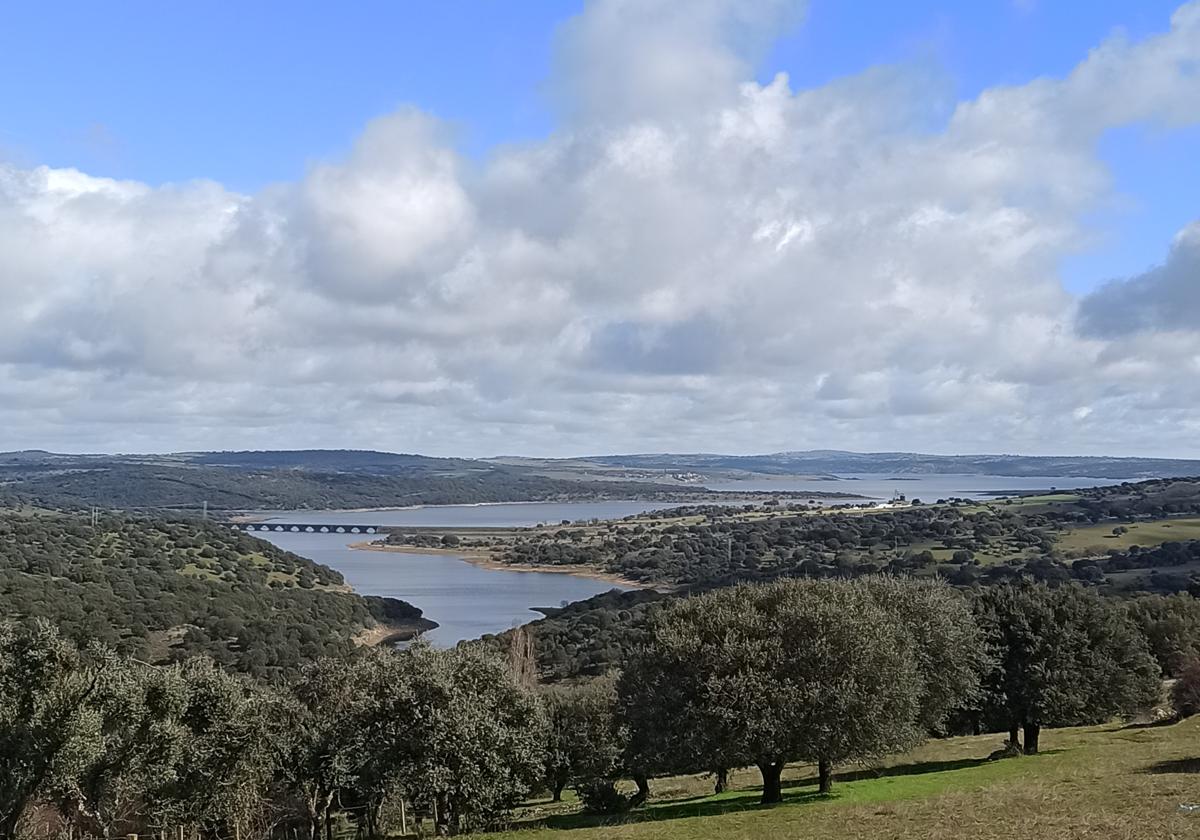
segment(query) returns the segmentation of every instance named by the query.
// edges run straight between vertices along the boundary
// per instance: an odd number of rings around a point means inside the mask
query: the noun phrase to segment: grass
[[[1125,550],[1133,546],[1152,547],[1167,542],[1200,539],[1200,517],[1182,517],[1164,520],[1131,522],[1111,522],[1100,525],[1082,527],[1060,534],[1058,544],[1065,552],[1089,552],[1095,549],[1101,552],[1113,548]],[[1121,525],[1128,529],[1127,534],[1113,535],[1113,529]]]
[[[712,779],[692,776],[652,781],[652,803],[619,822],[553,810],[546,802],[531,804],[522,829],[481,836],[499,840],[691,840],[810,837],[840,840],[883,838],[1012,838],[1048,840],[1066,837],[1105,840],[1200,836],[1200,815],[1181,812],[1180,805],[1200,803],[1200,718],[1168,726],[1138,727],[1110,726],[1044,731],[1041,755],[990,762],[984,759],[1003,739],[997,735],[939,740],[877,769],[840,774],[830,797],[817,796],[811,767],[788,767],[784,804],[765,808],[757,804],[756,773],[736,771],[730,781],[738,788],[719,796],[708,795]]]

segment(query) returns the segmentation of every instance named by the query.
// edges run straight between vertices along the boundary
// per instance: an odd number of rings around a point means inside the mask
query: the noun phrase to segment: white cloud
[[[1133,44],[1119,39],[1098,46],[1069,76],[987,91],[935,124],[928,103],[944,93],[939,83],[904,68],[874,68],[819,88],[794,90],[782,74],[763,86],[750,79],[772,36],[801,18],[793,3],[594,2],[562,32],[553,89],[564,106],[562,128],[542,141],[498,150],[482,165],[459,158],[446,127],[408,108],[370,123],[346,159],[315,164],[303,180],[246,196],[205,181],[156,188],[63,170],[0,168],[0,445],[112,449],[347,445],[461,454],[668,449],[764,450],[816,446],[982,450],[1198,452],[1186,420],[1200,403],[1200,386],[1178,383],[1180,370],[1200,372],[1200,319],[1187,315],[1196,289],[1184,233],[1164,268],[1080,302],[1064,291],[1055,273],[1060,259],[1085,241],[1079,218],[1111,197],[1110,178],[1094,147],[1108,128],[1146,120],[1169,127],[1200,121],[1200,2],[1179,9],[1168,32]],[[1139,314],[1114,329],[1109,313],[1119,304]]]

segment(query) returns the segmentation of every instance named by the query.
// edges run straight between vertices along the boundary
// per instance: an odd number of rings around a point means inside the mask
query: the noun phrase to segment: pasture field
[[[1057,540],[1058,544],[1064,551],[1073,553],[1084,552],[1091,553],[1095,548],[1102,552],[1113,548],[1124,550],[1134,546],[1151,547],[1167,542],[1200,539],[1200,517],[1181,517],[1151,521],[1123,522],[1108,522],[1098,525],[1077,528],[1062,533]],[[1119,527],[1127,528],[1128,532],[1114,536],[1113,530]]]
[[[523,827],[499,834],[478,835],[495,840],[753,840],[761,838],[820,838],[836,840],[988,838],[1129,840],[1200,837],[1200,809],[1192,812],[1180,807],[1200,803],[1200,717],[1171,725],[1145,726],[1112,724],[1100,727],[1043,731],[1041,755],[987,762],[986,756],[1001,744],[1002,735],[942,739],[878,768],[842,772],[828,798],[816,795],[813,767],[795,766],[785,773],[785,803],[765,808],[757,805],[757,773],[742,770],[730,775],[734,789],[719,796],[711,795],[711,777],[679,777],[651,781],[652,802],[623,819],[590,817],[571,812],[571,804],[531,803],[520,816]]]

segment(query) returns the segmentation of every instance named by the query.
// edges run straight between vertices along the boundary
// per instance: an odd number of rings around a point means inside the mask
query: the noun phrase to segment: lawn
[[[1089,552],[1095,549],[1105,551],[1112,548],[1127,549],[1133,546],[1152,547],[1167,542],[1200,539],[1200,517],[1182,517],[1164,520],[1131,522],[1111,522],[1100,525],[1082,527],[1060,534],[1057,544],[1065,551],[1073,553]],[[1116,535],[1112,533],[1119,525],[1128,529],[1127,533]]]
[[[1179,806],[1200,803],[1200,718],[1173,725],[1144,727],[1115,725],[1082,729],[1054,730],[1043,733],[1042,755],[990,762],[984,759],[1002,740],[996,735],[936,741],[885,767],[841,775],[831,797],[817,797],[811,767],[789,767],[783,805],[758,807],[754,773],[739,770],[730,780],[738,788],[720,796],[705,795],[712,781],[698,776],[652,781],[652,803],[623,820],[602,821],[574,813],[554,813],[548,804],[533,804],[524,815],[528,828],[483,836],[497,840],[671,840],[787,838],[933,838],[1018,838],[1036,840],[1064,838],[1163,838],[1200,836],[1200,810],[1189,814]]]

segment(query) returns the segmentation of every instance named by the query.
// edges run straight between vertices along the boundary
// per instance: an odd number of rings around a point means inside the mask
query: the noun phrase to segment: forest
[[[272,467],[261,468],[194,465],[89,462],[84,466],[68,469],[0,470],[0,503],[33,505],[50,508],[171,509],[198,512],[206,501],[210,510],[338,509],[492,502],[622,498],[673,498],[710,495],[704,491],[628,482],[584,482],[554,479],[506,468],[438,473],[419,468],[382,474],[356,471],[325,471]]]
[[[228,668],[264,679],[278,679],[321,657],[349,652],[361,631],[380,627],[407,636],[436,625],[422,618],[420,610],[400,600],[361,596],[351,593],[338,572],[226,526],[196,521],[177,522],[125,516],[100,515],[94,527],[87,517],[65,514],[31,515],[0,512],[0,616],[25,623],[47,620],[69,641],[102,643],[120,654],[155,663],[201,654]]]

